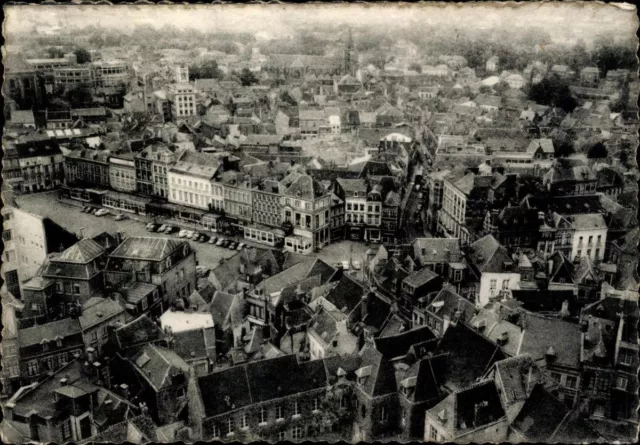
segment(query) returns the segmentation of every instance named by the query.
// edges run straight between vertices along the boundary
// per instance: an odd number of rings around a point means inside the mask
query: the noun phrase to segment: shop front
[[[104,195],[102,204],[104,207],[135,214],[146,215],[147,205],[150,200],[145,198],[118,192],[109,191]]]
[[[285,237],[285,250],[296,253],[308,254],[313,253],[313,245],[312,238],[298,235],[294,235]]]
[[[244,238],[247,240],[267,245],[273,247],[282,246],[284,242],[284,232],[279,229],[274,229],[264,226],[258,225],[244,226]]]

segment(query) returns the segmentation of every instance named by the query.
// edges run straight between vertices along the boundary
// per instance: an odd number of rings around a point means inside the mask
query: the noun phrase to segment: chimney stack
[[[364,320],[368,314],[369,304],[369,293],[367,292],[362,296],[361,303],[361,320]]]

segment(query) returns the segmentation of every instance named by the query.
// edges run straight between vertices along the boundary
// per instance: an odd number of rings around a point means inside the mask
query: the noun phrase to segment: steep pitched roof
[[[292,173],[282,180],[281,184],[288,186],[284,192],[285,195],[290,197],[314,200],[319,197],[324,196],[327,192],[323,186],[314,178],[306,174]]]
[[[178,240],[171,238],[141,237],[129,237],[124,240],[115,250],[110,256],[144,260],[161,260],[170,254],[183,246],[188,246],[187,242]]]
[[[470,245],[472,253],[471,257],[474,265],[481,273],[486,272],[500,273],[504,271],[504,263],[511,260],[505,247],[500,244],[492,235],[487,235]]]
[[[83,331],[105,320],[109,320],[119,314],[124,313],[125,309],[116,301],[109,298],[105,298],[93,297],[83,305],[82,313],[78,320]]]
[[[552,347],[556,355],[554,359],[555,363],[572,368],[578,368],[580,361],[581,337],[582,332],[579,325],[564,320],[541,317],[533,313],[528,313],[526,320],[526,329],[524,330],[523,337],[519,351],[520,354],[529,353],[536,361],[545,359],[546,352]]]
[[[189,373],[189,367],[181,357],[171,350],[151,344],[148,344],[132,358],[131,362],[138,373],[158,392],[172,385],[173,372]]]
[[[115,330],[116,342],[120,349],[147,344],[153,342],[157,342],[165,339],[165,334],[160,327],[145,315],[143,315],[131,321],[125,325],[120,327]]]
[[[337,283],[324,298],[339,310],[346,314],[350,313],[359,305],[364,294],[365,288],[350,276],[344,273],[341,278]]]
[[[91,238],[84,238],[55,257],[55,260],[59,262],[65,262],[79,264],[85,264],[93,260],[100,255],[104,253],[103,247]]]
[[[426,326],[412,329],[402,333],[391,336],[379,337],[374,340],[376,349],[387,359],[389,359],[401,356],[406,355],[414,344],[434,339],[435,337],[434,333]]]
[[[18,337],[21,348],[39,344],[46,341],[49,342],[75,335],[80,334],[81,328],[78,319],[66,318],[64,319],[43,324],[24,329],[18,330]]]
[[[361,373],[368,374],[365,379],[361,387],[362,391],[372,397],[393,393],[397,391],[397,384],[395,376],[395,371],[392,364],[371,344],[367,344],[359,353],[361,360],[361,366],[358,371],[362,370]]]

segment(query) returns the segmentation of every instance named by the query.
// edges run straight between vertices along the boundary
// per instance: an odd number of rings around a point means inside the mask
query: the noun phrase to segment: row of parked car
[[[95,207],[93,206],[85,206],[81,211],[84,213],[95,215],[95,216],[100,217],[105,216],[111,214],[111,213],[108,209]],[[128,217],[124,214],[116,214],[115,219],[116,220],[122,220],[127,218]]]
[[[147,231],[168,234],[177,234],[178,238],[188,239],[196,242],[207,243],[232,250],[241,250],[247,247],[245,243],[238,243],[235,241],[216,236],[212,236],[207,233],[184,229],[179,229],[178,227],[167,224],[160,224],[151,222],[146,225]]]

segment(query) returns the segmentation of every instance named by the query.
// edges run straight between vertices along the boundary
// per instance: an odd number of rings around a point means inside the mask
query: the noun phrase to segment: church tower
[[[352,29],[350,27],[347,40],[345,47],[343,65],[343,74],[355,75],[357,67],[357,57],[355,53],[353,39]]]

